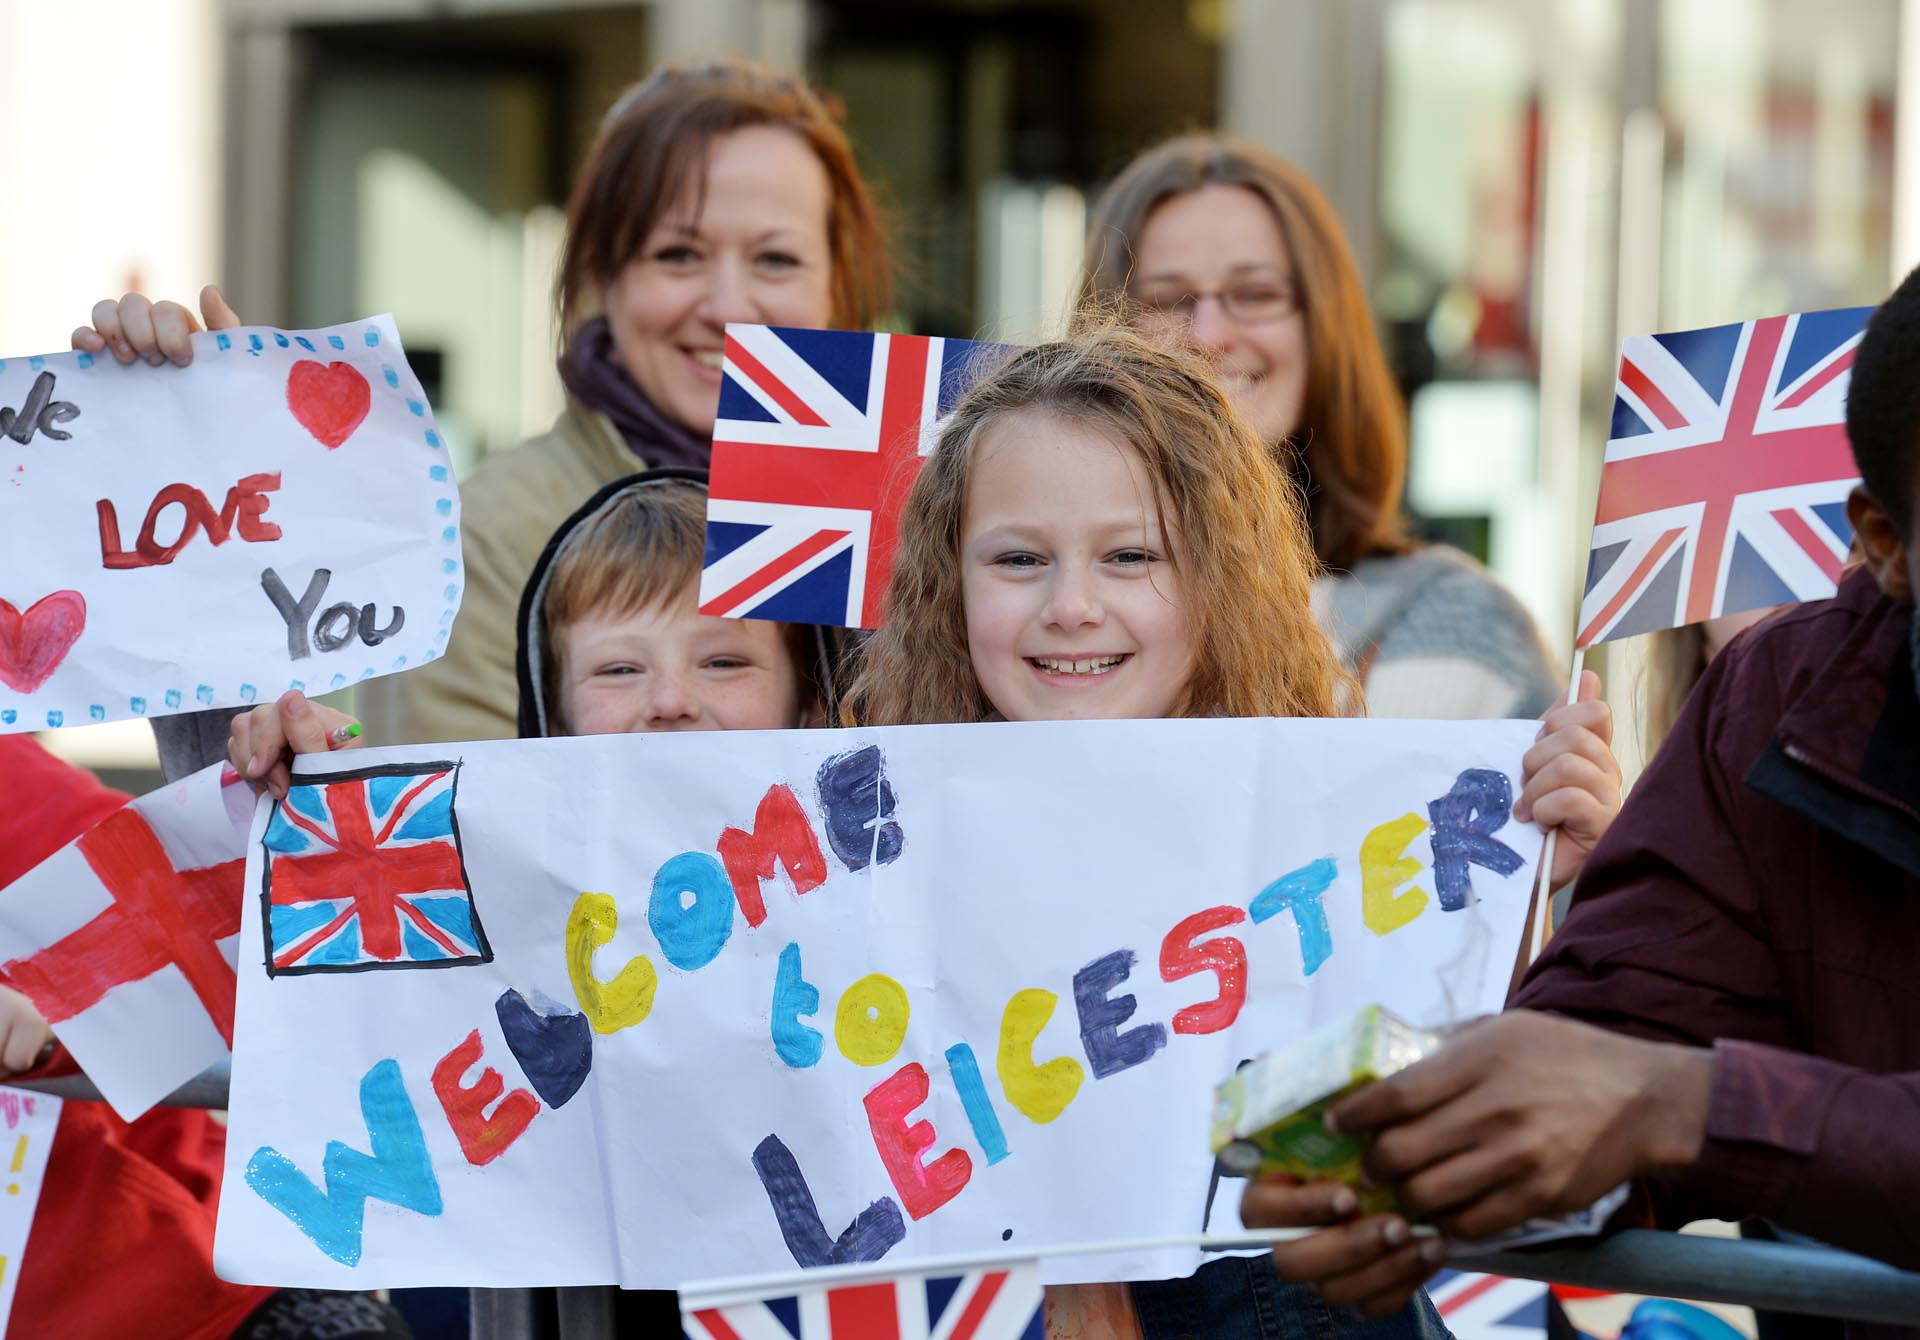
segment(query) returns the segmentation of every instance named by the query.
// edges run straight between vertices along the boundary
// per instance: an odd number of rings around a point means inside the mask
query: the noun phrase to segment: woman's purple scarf
[[[561,379],[568,392],[585,407],[608,416],[633,454],[649,467],[710,468],[711,440],[667,416],[644,395],[619,360],[605,316],[595,316],[575,330],[557,364]]]

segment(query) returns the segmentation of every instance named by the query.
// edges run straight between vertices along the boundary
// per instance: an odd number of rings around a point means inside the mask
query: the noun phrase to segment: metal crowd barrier
[[[1920,1275],[1837,1249],[1632,1228],[1582,1245],[1485,1254],[1457,1259],[1451,1263],[1458,1268],[1621,1293],[1744,1305],[1767,1311],[1821,1315],[1851,1320],[1920,1325]]]
[[[1823,1315],[1842,1319],[1920,1326],[1920,1275],[1836,1249],[1635,1229],[1578,1245],[1483,1254],[1455,1259],[1456,1268],[1620,1293],[1745,1305],[1768,1311]],[[167,1105],[221,1109],[227,1105],[230,1065],[222,1061],[163,1100]],[[96,1099],[100,1096],[84,1075],[12,1083],[67,1098]],[[493,1310],[476,1306],[473,1340],[510,1340],[510,1333],[486,1322]]]

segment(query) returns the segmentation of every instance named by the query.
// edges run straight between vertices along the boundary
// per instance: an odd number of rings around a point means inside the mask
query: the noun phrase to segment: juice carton
[[[1312,1033],[1294,1045],[1253,1059],[1216,1087],[1210,1145],[1226,1171],[1243,1176],[1279,1171],[1303,1181],[1339,1181],[1355,1186],[1364,1213],[1396,1209],[1390,1190],[1359,1186],[1368,1137],[1335,1135],[1324,1128],[1323,1113],[1338,1101],[1368,1083],[1404,1069],[1438,1049],[1443,1039],[1438,1033],[1416,1027],[1377,1005],[1368,1005]]]

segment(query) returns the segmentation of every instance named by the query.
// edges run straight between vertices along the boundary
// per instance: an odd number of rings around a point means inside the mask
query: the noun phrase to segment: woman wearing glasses
[[[1536,716],[1556,698],[1560,687],[1537,630],[1520,604],[1484,568],[1450,547],[1416,545],[1406,536],[1399,510],[1407,463],[1404,410],[1378,341],[1363,287],[1334,213],[1320,191],[1293,166],[1254,145],[1198,134],[1165,142],[1136,158],[1113,182],[1097,206],[1089,235],[1082,298],[1124,298],[1144,325],[1180,329],[1210,357],[1240,412],[1271,446],[1305,489],[1318,556],[1326,571],[1315,588],[1315,609],[1349,669],[1362,684],[1371,716],[1461,719]]]

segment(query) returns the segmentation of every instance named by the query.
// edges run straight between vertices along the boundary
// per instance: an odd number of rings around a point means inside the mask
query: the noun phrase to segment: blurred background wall
[[[569,179],[606,104],[656,59],[736,50],[810,75],[842,100],[852,138],[899,220],[907,282],[891,324],[928,333],[1031,339],[1054,326],[1073,281],[1087,201],[1133,152],[1169,132],[1216,124],[1279,148],[1325,185],[1351,234],[1409,405],[1413,450],[1409,503],[1421,530],[1486,558],[1567,652],[1620,334],[1877,300],[1920,255],[1920,0],[456,0],[95,0],[0,5],[0,252],[12,262],[0,291],[0,355],[60,347],[94,300],[133,287],[187,299],[213,277],[246,319],[298,328],[392,310],[462,465],[546,425],[559,406],[550,284]],[[139,728],[60,734],[62,750],[138,771],[145,746]],[[1630,719],[1638,673],[1631,641],[1606,655],[1610,694]]]

